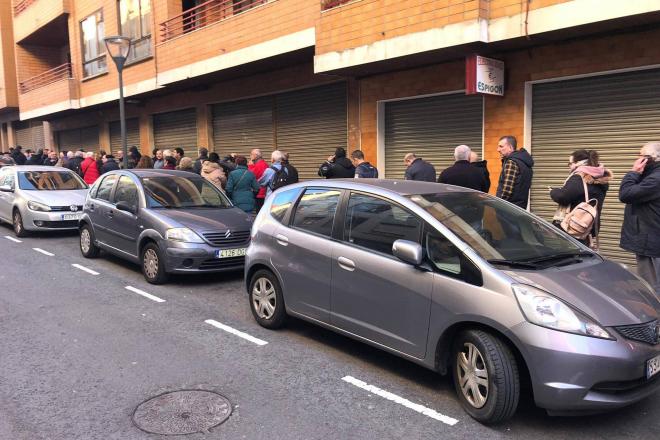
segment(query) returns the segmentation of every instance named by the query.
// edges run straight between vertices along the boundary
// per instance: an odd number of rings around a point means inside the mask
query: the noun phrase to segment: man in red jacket
[[[85,152],[85,159],[81,163],[80,168],[82,173],[83,179],[87,184],[91,185],[97,180],[100,175],[93,152]]]
[[[260,149],[253,149],[250,154],[250,164],[248,165],[248,169],[253,172],[255,176],[257,181],[261,178],[263,174],[269,166],[262,158],[262,154]],[[262,206],[263,206],[266,195],[266,188],[262,186],[257,194],[255,202],[256,213],[258,213]]]

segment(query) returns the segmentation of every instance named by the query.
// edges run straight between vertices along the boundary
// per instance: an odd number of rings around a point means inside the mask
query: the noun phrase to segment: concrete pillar
[[[50,151],[54,151],[58,148],[54,140],[54,134],[52,130],[51,124],[47,121],[43,121],[44,146],[44,148],[49,149]]]
[[[110,142],[109,121],[101,121],[99,124],[99,149],[104,151],[108,154],[112,153],[111,148]]]
[[[11,121],[7,122],[7,136],[8,146],[10,147],[14,147],[16,146],[15,139],[15,131]]]
[[[205,104],[196,105],[197,125],[197,148],[203,147],[208,148],[211,152],[212,140],[211,118],[210,115],[209,106]]]
[[[140,149],[141,154],[151,156],[154,146],[153,135],[152,116],[145,112],[141,112],[139,118]]]

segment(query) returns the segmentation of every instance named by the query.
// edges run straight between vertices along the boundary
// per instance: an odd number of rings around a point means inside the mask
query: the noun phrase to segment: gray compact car
[[[88,186],[76,173],[65,168],[46,166],[7,166],[0,169],[0,220],[12,224],[15,234],[20,237],[24,236],[31,231],[45,231],[57,229],[76,229],[82,213],[82,206],[88,191]]]
[[[434,183],[366,179],[362,180],[311,181],[282,188],[269,197],[255,221],[247,254],[245,278],[251,310],[258,323],[267,328],[280,328],[288,314],[305,319],[453,377],[457,395],[466,411],[484,424],[506,420],[516,412],[522,383],[530,383],[535,403],[552,414],[578,414],[622,407],[652,394],[660,388],[660,300],[648,284],[620,264],[606,260],[545,221],[509,203],[477,191]]]
[[[84,257],[90,258],[95,257],[103,250],[141,265],[146,281],[156,284],[165,282],[170,273],[217,272],[242,269],[246,251],[250,238],[251,216],[233,205],[225,195],[200,176],[189,172],[164,170],[136,169],[127,171],[113,171],[103,175],[92,187],[85,202],[83,215],[80,221],[80,248]]]

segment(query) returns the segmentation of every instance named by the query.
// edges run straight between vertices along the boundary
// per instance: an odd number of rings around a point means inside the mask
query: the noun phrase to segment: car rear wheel
[[[510,349],[497,337],[481,330],[469,330],[460,334],[455,342],[453,353],[453,372],[455,388],[462,405],[471,417],[484,424],[492,424],[501,422],[511,417],[516,411],[520,395],[520,382],[518,369],[516,361]]]
[[[24,227],[22,216],[19,210],[15,209],[13,213],[13,228],[14,232],[17,237],[23,237],[27,236],[27,232]]]
[[[273,273],[267,270],[259,270],[251,278],[249,290],[249,299],[252,313],[255,319],[261,326],[271,329],[277,329],[284,325],[286,318],[286,313],[282,291],[278,280]]]
[[[80,248],[82,255],[86,258],[95,258],[99,255],[100,249],[95,245],[93,236],[90,225],[84,224],[80,230]]]
[[[155,243],[149,243],[142,248],[141,258],[142,272],[147,282],[154,284],[161,284],[167,281],[168,275],[165,271],[164,262],[159,249]]]

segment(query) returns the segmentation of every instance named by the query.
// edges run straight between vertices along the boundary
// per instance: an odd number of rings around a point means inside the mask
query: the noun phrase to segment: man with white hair
[[[258,180],[258,182],[261,187],[266,189],[266,197],[279,187],[283,186],[282,183],[286,184],[287,170],[282,166],[283,153],[279,150],[274,150],[271,155],[271,166],[266,169],[263,174]]]
[[[73,158],[70,159],[67,164],[66,167],[80,175],[80,177],[84,177],[81,168],[81,164],[84,159],[84,152],[81,150],[74,152]]]
[[[263,159],[261,150],[257,148],[251,150],[250,155],[250,162],[248,165],[248,170],[252,172],[255,176],[258,182],[261,179],[265,172],[268,168],[268,164]],[[255,208],[257,213],[259,212],[264,203],[266,195],[266,188],[262,186],[255,197]]]
[[[486,180],[484,173],[480,170],[470,164],[471,149],[466,145],[460,145],[455,148],[454,152],[455,164],[442,171],[437,182],[473,189],[484,192],[488,191],[489,184]]]
[[[642,147],[638,158],[634,163],[631,171],[624,176],[620,185],[619,196],[620,201],[626,204],[621,234],[620,247],[631,252],[635,253],[637,262],[637,273],[652,286],[656,294],[660,295],[660,142],[649,142]]]

